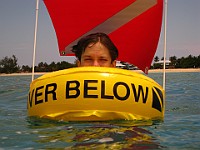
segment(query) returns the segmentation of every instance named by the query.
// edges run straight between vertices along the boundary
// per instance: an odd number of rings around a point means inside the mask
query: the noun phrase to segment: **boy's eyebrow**
[[[83,57],[92,57],[89,55],[83,55]]]
[[[106,56],[100,56],[100,58],[104,58],[108,59],[108,57]]]
[[[86,55],[82,55],[83,58],[91,58],[92,56],[87,54]],[[100,58],[104,58],[109,59],[109,56],[105,55],[101,55],[101,56],[98,57]]]

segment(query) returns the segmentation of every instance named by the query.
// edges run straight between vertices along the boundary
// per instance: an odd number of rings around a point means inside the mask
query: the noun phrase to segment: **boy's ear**
[[[76,63],[79,68],[81,66],[81,62],[78,60],[77,59]]]
[[[118,61],[114,60],[111,64],[111,67],[116,67],[116,62]]]

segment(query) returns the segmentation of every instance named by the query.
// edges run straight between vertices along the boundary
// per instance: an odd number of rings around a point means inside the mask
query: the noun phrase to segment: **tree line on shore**
[[[19,66],[17,62],[18,60],[15,55],[12,55],[12,57],[9,57],[7,56],[0,60],[0,73],[27,73],[32,72],[32,67],[25,65]],[[34,71],[37,72],[49,72],[61,70],[70,68],[75,67],[76,67],[76,65],[65,61],[61,61],[61,62],[54,63],[56,62],[50,62],[52,63],[48,64],[45,62],[40,62],[36,67],[35,65]]]
[[[194,56],[190,55],[186,57],[176,58],[178,57],[174,56],[169,57],[169,62],[165,65],[167,65],[166,68],[200,68],[200,55],[198,56]],[[154,64],[150,67],[153,69],[159,69],[163,68],[163,63],[156,63],[160,61],[159,57],[157,56],[155,56],[154,59]],[[162,56],[161,61],[165,59]]]
[[[15,55],[12,55],[12,57],[9,57],[7,56],[0,60],[0,73],[13,73],[30,72],[32,71],[32,67],[25,65],[19,66],[17,60],[18,62],[18,60]],[[169,57],[170,63],[169,62],[167,68],[200,68],[200,55],[198,56],[194,56],[190,55],[186,57],[177,58],[176,56]],[[54,63],[56,62],[50,62],[52,63],[48,64],[45,62],[41,62],[34,68],[35,72],[50,72],[55,71],[76,67],[76,64],[70,63],[65,61],[61,61],[61,62]],[[158,56],[155,56],[153,65],[150,67],[153,69],[163,68],[163,64],[161,63],[155,63],[157,62],[161,61],[160,60]],[[160,59],[163,60],[163,58]]]

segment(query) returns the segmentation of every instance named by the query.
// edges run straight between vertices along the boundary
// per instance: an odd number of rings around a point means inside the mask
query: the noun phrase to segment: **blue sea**
[[[31,76],[0,76],[0,150],[21,149],[25,149],[29,150],[36,149],[44,149],[69,150],[73,149],[77,150],[92,149],[98,150],[104,149],[111,150],[154,149],[182,149],[180,150],[200,149],[200,72],[196,72],[194,73],[166,73],[166,104],[165,117],[163,122],[153,122],[149,121],[145,122],[135,122],[135,123],[126,121],[110,122],[61,122],[35,118],[31,118],[27,117],[27,98]],[[162,73],[150,73],[149,76],[162,85]]]

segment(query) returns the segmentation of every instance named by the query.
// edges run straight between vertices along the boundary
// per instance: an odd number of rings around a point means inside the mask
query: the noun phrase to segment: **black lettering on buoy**
[[[39,91],[45,87],[43,86],[39,86],[41,87],[37,87],[35,93],[35,105],[42,103],[43,103],[43,99],[39,99],[40,95],[41,97],[43,93]]]
[[[97,90],[97,87],[93,87],[89,86],[89,83],[98,83],[98,80],[84,80],[84,90],[83,88],[84,92],[84,98],[98,98],[98,95],[89,95],[88,92],[90,90]]]
[[[80,94],[80,89],[79,91],[80,83],[76,80],[72,80],[74,81],[67,81],[66,86],[66,99],[71,98],[77,98]],[[76,91],[76,94],[72,95],[70,95],[70,91]],[[71,84],[75,84],[76,85],[72,87],[69,85],[73,85]]]
[[[52,94],[53,100],[57,100],[56,96],[56,92],[55,92],[57,88],[57,84],[55,83],[50,83],[52,84],[47,84],[45,90],[45,102],[48,102],[48,95]],[[52,90],[49,89],[53,88],[52,89]]]
[[[114,96],[108,95],[105,94],[105,90],[106,92],[105,87],[105,81],[102,80],[101,83],[101,98],[110,99],[114,99]]]
[[[161,100],[161,104],[163,105],[163,94],[161,90],[159,88],[155,87],[154,87],[159,95],[159,96]]]
[[[122,82],[119,82],[115,83],[115,84],[113,88],[113,92],[115,97],[119,100],[124,100],[128,99],[129,95],[130,95],[130,91],[129,87],[126,83]],[[119,94],[117,92],[118,85],[119,87],[120,85],[124,86],[126,88],[126,92],[127,91],[125,96],[123,97],[119,96]]]
[[[163,96],[162,91],[155,87],[153,89],[152,87],[153,97],[152,108],[154,108],[161,112],[162,112],[163,106],[162,108],[163,104]],[[156,93],[157,91],[158,95]],[[161,102],[159,101],[161,100]],[[160,100],[159,99],[160,97]]]
[[[32,107],[33,96],[34,94],[35,89],[33,89],[32,92],[30,90],[28,98],[29,106]]]
[[[143,103],[146,103],[148,96],[148,87],[146,87],[146,92],[145,94],[143,88],[140,84],[138,87],[138,91],[137,93],[136,88],[134,84],[130,84],[132,85],[132,89],[134,94],[135,100],[135,102],[138,102],[141,94],[142,96]]]

